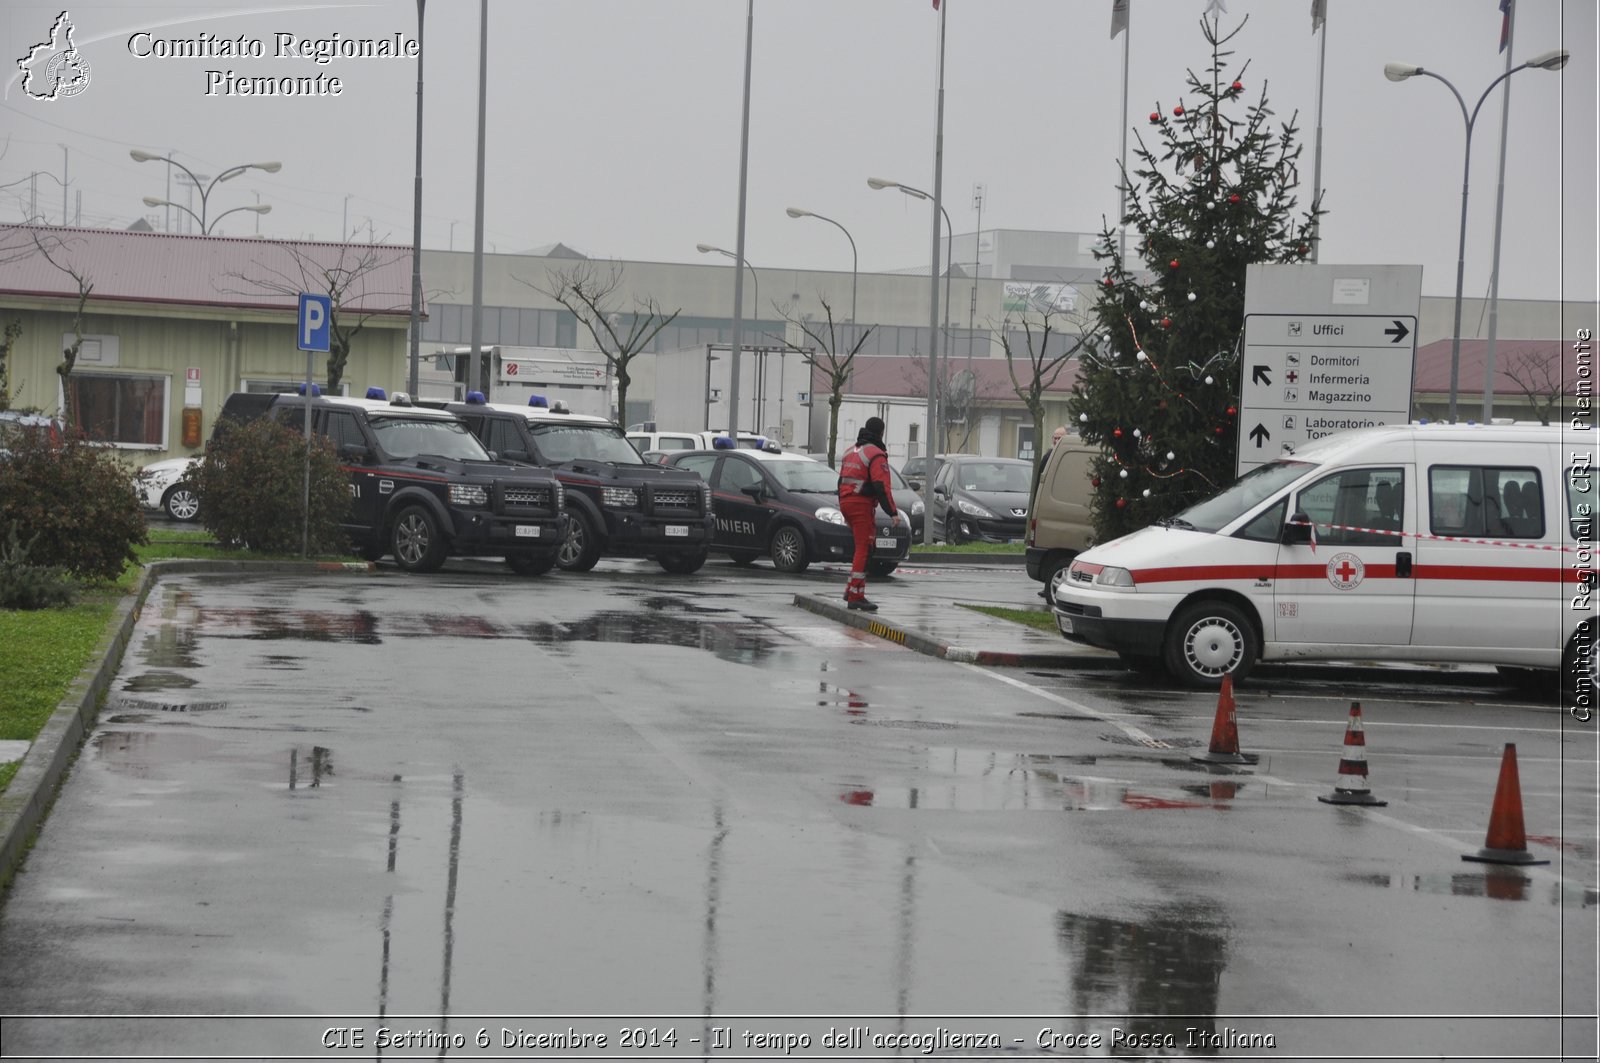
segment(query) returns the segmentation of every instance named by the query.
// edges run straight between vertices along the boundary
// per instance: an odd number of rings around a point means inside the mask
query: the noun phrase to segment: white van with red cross
[[[1538,679],[1535,670],[1587,677],[1576,689],[1592,701],[1595,618],[1595,432],[1540,426],[1423,424],[1362,429],[1326,437],[1249,472],[1230,487],[1170,519],[1080,554],[1058,586],[1054,614],[1064,637],[1115,651],[1133,668],[1164,667],[1190,686],[1214,686],[1225,674],[1241,680],[1258,660],[1343,659],[1494,664],[1518,682]]]

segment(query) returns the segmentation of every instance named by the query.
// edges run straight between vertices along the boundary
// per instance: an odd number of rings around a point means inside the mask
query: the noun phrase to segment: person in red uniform
[[[840,466],[839,494],[840,508],[852,532],[855,548],[851,575],[844,596],[849,609],[876,611],[878,606],[866,598],[866,570],[875,535],[875,511],[880,505],[891,518],[897,513],[892,494],[887,455],[883,441],[884,423],[879,417],[870,417],[860,431],[855,445],[846,451]]]

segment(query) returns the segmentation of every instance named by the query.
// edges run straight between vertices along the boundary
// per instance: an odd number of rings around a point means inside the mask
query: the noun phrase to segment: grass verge
[[[1026,547],[1023,543],[1000,544],[996,543],[973,542],[958,544],[939,543],[931,545],[912,544],[911,550],[916,553],[951,554],[1008,554],[1021,555],[1025,553]]]
[[[1053,615],[1050,611],[1041,609],[1019,609],[958,603],[963,607],[988,615],[1018,623],[1041,630],[1054,632],[1056,629]]]

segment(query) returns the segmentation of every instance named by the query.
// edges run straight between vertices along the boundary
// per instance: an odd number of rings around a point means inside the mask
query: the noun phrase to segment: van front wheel
[[[1223,677],[1231,675],[1236,682],[1247,677],[1260,652],[1253,626],[1241,609],[1227,602],[1214,600],[1197,602],[1181,610],[1168,625],[1164,654],[1167,668],[1181,683],[1196,688],[1214,688]]]

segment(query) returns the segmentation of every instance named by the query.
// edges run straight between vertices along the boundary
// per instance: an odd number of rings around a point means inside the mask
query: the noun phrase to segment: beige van
[[[1077,554],[1091,545],[1093,532],[1090,509],[1091,485],[1090,463],[1098,451],[1069,433],[1048,455],[1039,486],[1030,504],[1027,523],[1025,560],[1028,577],[1043,582],[1045,600],[1053,604],[1054,578],[1065,571]]]

